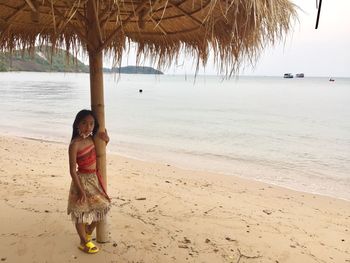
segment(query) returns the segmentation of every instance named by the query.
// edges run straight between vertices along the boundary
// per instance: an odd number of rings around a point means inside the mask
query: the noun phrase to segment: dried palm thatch
[[[272,43],[281,38],[285,32],[289,30],[292,19],[295,15],[295,6],[287,0],[95,0],[89,12],[88,0],[0,0],[0,50],[11,50],[15,49],[32,50],[35,45],[46,45],[59,46],[75,53],[82,47],[82,51],[97,52],[104,50],[106,55],[113,58],[115,62],[120,62],[124,51],[129,47],[130,42],[136,43],[138,58],[143,55],[151,58],[160,66],[167,66],[178,59],[178,55],[184,51],[196,58],[205,65],[208,58],[209,51],[212,50],[219,71],[237,69],[241,61],[246,60],[254,62],[261,50],[268,44]],[[97,27],[94,33],[97,40],[92,42],[88,32],[90,27]]]

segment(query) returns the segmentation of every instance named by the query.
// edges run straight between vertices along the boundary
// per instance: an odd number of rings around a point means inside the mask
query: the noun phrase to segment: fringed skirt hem
[[[75,223],[86,223],[90,224],[93,222],[98,222],[104,220],[110,208],[109,206],[104,209],[87,211],[88,212],[71,211],[67,213],[70,214],[71,214],[71,220]]]

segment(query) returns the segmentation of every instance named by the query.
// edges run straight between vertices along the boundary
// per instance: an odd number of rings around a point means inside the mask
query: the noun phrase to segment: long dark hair
[[[95,116],[91,110],[87,110],[86,109],[79,111],[76,116],[73,125],[73,129],[71,141],[77,136],[79,135],[78,126],[81,121],[86,117],[90,115],[94,118],[94,123],[93,136],[96,134],[99,128],[99,124],[96,117]]]

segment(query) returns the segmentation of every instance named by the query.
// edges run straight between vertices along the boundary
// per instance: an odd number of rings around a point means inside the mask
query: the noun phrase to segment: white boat
[[[285,73],[284,76],[284,78],[293,78],[294,76],[290,73]]]

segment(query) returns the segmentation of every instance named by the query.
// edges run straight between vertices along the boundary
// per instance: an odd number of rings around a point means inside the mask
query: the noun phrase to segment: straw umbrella
[[[295,7],[289,0],[10,0],[0,0],[0,50],[7,51],[18,49],[33,51],[36,45],[51,45],[53,51],[55,47],[63,47],[68,51],[76,53],[81,50],[89,55],[90,75],[91,107],[98,119],[101,131],[105,129],[102,67],[103,63],[103,55],[112,57],[115,63],[121,62],[122,54],[131,42],[136,44],[138,59],[142,56],[149,57],[158,67],[167,66],[178,59],[178,55],[183,52],[191,55],[197,60],[197,66],[201,63],[205,66],[210,51],[214,54],[216,66],[221,73],[230,74],[239,68],[241,61],[253,62],[265,46],[278,40],[289,30],[292,19],[295,15]],[[106,183],[106,165],[105,146],[100,140],[96,146],[98,158],[98,162],[104,182]],[[107,241],[106,222],[98,225],[97,234],[98,241],[103,242]]]

